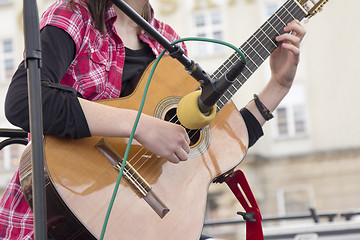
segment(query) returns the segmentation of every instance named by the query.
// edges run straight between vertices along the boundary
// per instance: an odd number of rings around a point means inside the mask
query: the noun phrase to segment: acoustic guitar
[[[257,69],[278,45],[274,38],[283,33],[284,26],[294,19],[311,18],[328,0],[287,0],[240,48],[247,58],[246,67],[233,84],[217,103],[217,116],[209,125],[200,129],[188,131],[191,142],[191,150],[187,161],[175,165],[153,154],[136,142],[132,143],[124,173],[108,223],[104,239],[131,240],[195,240],[200,238],[206,207],[206,201],[209,184],[217,177],[230,171],[240,164],[246,153],[248,141],[247,129],[236,107],[229,101],[235,93]],[[100,234],[128,140],[123,138],[93,137],[76,140],[46,136],[44,142],[45,154],[48,231],[56,239],[98,239]],[[177,122],[176,107],[181,98],[199,87],[199,83],[189,76],[181,64],[169,57],[163,57],[158,66],[148,90],[148,97],[142,112],[167,121]],[[151,68],[152,63],[145,71],[136,88],[130,96],[122,98],[102,101],[99,103],[115,107],[137,109]],[[31,152],[29,148],[24,151],[20,164],[20,176],[22,188],[28,202],[32,207],[32,185]],[[241,58],[235,52],[213,73],[212,78],[219,78]]]

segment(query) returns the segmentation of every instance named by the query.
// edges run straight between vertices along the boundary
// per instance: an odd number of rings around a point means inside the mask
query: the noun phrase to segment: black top
[[[122,97],[127,95],[131,93],[135,88],[146,66],[150,64],[156,57],[152,51],[149,45],[145,44],[144,47],[138,50],[133,50],[125,47],[125,56],[126,54],[124,65],[122,80],[121,92],[120,96]]]
[[[44,133],[61,137],[82,138],[91,136],[87,122],[78,99],[81,95],[77,91],[70,87],[61,85],[60,82],[75,56],[75,44],[72,38],[62,29],[52,26],[47,26],[42,29],[40,34],[41,40],[42,52],[41,85],[43,109],[43,115]],[[19,66],[13,77],[9,87],[5,102],[5,113],[7,118],[12,124],[21,128],[29,132],[29,116],[28,101],[27,78],[27,72],[23,61]],[[136,84],[139,77],[147,65],[156,57],[146,43],[144,49],[134,50],[126,49],[126,54],[122,84],[121,96],[125,96],[131,92]],[[249,136],[249,147],[253,145],[263,134],[261,126],[254,116],[244,107],[240,112],[246,124]]]

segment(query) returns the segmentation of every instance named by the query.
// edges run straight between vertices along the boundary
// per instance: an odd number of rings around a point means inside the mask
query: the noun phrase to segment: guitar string
[[[277,34],[281,34],[277,31],[277,28],[283,27],[286,25],[281,19],[282,16],[285,12],[285,18],[289,16],[291,20],[296,18],[291,14],[291,11],[292,10],[298,5],[293,1],[288,1],[271,17],[268,20],[266,25],[267,29],[263,29],[262,27],[256,32],[252,35],[252,37],[245,42],[244,47],[244,52],[248,52],[248,50],[250,50],[249,57],[251,52],[260,57],[261,62],[260,64],[256,64],[255,60],[252,58],[247,58],[255,65],[254,69],[250,70],[249,66],[246,66],[248,71],[252,74],[254,72],[251,70],[256,70],[259,66],[259,65],[265,61],[265,60],[261,55],[261,53],[265,53],[265,54],[270,55],[269,51],[264,47],[262,43],[261,38],[257,39],[255,36],[259,31],[264,32],[264,34],[260,34],[260,37],[264,37],[265,40],[266,38],[270,40],[269,42],[276,46],[277,46],[271,39],[267,33],[268,30],[272,28],[276,31]],[[154,154],[144,148],[142,148],[128,161],[132,161],[142,150],[146,150],[144,155],[143,153],[142,156],[143,156],[148,153],[150,157],[146,157],[147,159],[151,159]],[[261,48],[260,51],[259,53],[256,49],[249,44],[253,41],[257,42],[262,45],[263,52],[261,52]],[[233,65],[234,63],[233,61],[235,57],[236,58],[234,62],[239,61],[239,56],[234,55],[228,59]],[[217,71],[217,72],[221,72],[220,68],[221,70],[225,69],[228,70],[228,69],[225,64],[222,64]],[[233,91],[232,93],[231,90],[227,90],[227,92],[230,96],[230,98],[229,99],[225,96],[226,94],[223,95],[228,101],[233,95]],[[291,2],[295,5],[291,8],[290,12],[286,6],[287,3],[292,3]],[[152,175],[152,172],[157,168],[153,167],[154,166],[150,164],[152,163],[148,164],[147,168],[152,167],[153,171],[148,175]],[[138,169],[139,171],[147,161],[147,160],[144,160]],[[143,157],[137,159],[137,161],[133,164],[134,168],[135,166]],[[201,130],[199,129],[200,130],[196,130],[192,136],[190,136],[190,139]],[[295,11],[294,15],[296,15],[297,11],[303,12],[302,11],[302,10],[298,8]],[[159,161],[153,161],[156,165],[161,164]],[[219,100],[221,104],[225,105],[226,104]],[[247,77],[243,75],[243,76],[247,81]],[[240,86],[241,85],[245,82],[240,82]],[[276,20],[281,20],[277,22],[276,24]],[[174,116],[170,121],[174,118],[177,116]],[[154,178],[150,180],[151,181],[155,180],[154,179]],[[290,14],[286,14],[287,11]],[[155,174],[155,178],[158,177]],[[235,88],[236,92],[238,89]],[[279,12],[281,14],[278,16]],[[175,123],[179,122],[177,120]],[[152,159],[155,160],[159,160],[157,159]],[[267,58],[268,56],[264,57]],[[217,109],[220,110],[221,108]],[[235,80],[238,81],[238,79]],[[283,9],[284,11],[281,10]],[[273,24],[275,23],[276,25]]]
[[[255,41],[257,44],[257,42],[261,44],[262,44],[262,43],[261,39],[257,39],[256,36],[260,31],[264,32],[263,28],[259,28],[262,30],[259,30],[255,33],[251,39],[246,42],[245,47],[250,46],[251,47],[250,43]],[[261,49],[265,50],[265,55],[267,53],[268,55],[266,56],[267,58],[269,54],[269,51],[262,45],[262,47],[259,52],[258,50],[257,52],[256,47],[252,47],[252,48],[257,55],[261,58],[260,64],[265,60],[262,56],[264,52],[264,51],[261,51]],[[256,66],[257,69],[258,65],[255,58],[249,58],[252,63]],[[265,38],[268,38],[272,44],[276,47],[277,45],[267,36],[269,35],[265,33]],[[221,97],[226,98],[225,103],[230,99],[229,98],[226,93]],[[233,93],[231,89],[228,89],[228,96],[229,94],[232,98]],[[224,68],[228,70],[227,65],[228,64],[223,64],[222,69],[224,69]],[[250,69],[248,65],[247,65],[247,69],[250,73],[254,72]],[[236,86],[235,88],[236,83],[232,85],[232,89],[233,87],[237,92]],[[218,70],[214,75],[218,74],[222,70]],[[238,60],[238,57],[236,55],[232,56]],[[225,63],[231,62],[233,62],[232,61],[231,57],[228,62]],[[219,102],[225,105],[222,101],[221,98]],[[284,9],[288,12],[289,12],[286,7],[286,5]],[[244,83],[243,82],[239,82],[240,86]],[[242,73],[243,77],[248,78],[243,74],[245,73]],[[274,24],[270,24],[272,28]],[[263,37],[262,33],[261,35],[260,33],[260,37]],[[291,15],[292,19],[295,17]],[[266,26],[269,27],[269,24]],[[275,16],[273,18],[277,16],[275,14]],[[275,18],[278,19],[279,17]],[[247,50],[243,51],[246,52],[246,51]],[[252,54],[247,54],[250,55]]]
[[[255,51],[257,55],[261,56],[256,50],[250,46],[251,39],[247,41],[247,45],[249,45],[251,49]],[[275,25],[271,23],[268,24],[266,26],[269,28],[273,27]],[[272,18],[274,18],[279,19],[279,15],[278,17],[276,13]],[[285,11],[290,13],[287,8],[283,6],[283,8]],[[281,21],[280,25],[281,25],[285,26],[283,22]],[[266,35],[265,33],[265,38],[269,38],[267,33]],[[222,65],[220,68],[222,67],[227,69],[225,65]],[[294,20],[294,16],[291,13],[290,15]],[[263,61],[265,60],[261,57],[261,60]],[[256,67],[258,67],[256,63],[254,63]],[[263,49],[267,51],[266,47],[265,49],[264,47]],[[230,90],[230,95],[232,95],[232,93]],[[278,23],[276,27],[278,27],[279,24]],[[261,31],[264,31],[262,28]],[[140,169],[142,166],[141,164]],[[254,38],[255,40],[257,39],[255,38]],[[231,58],[230,61],[232,61]],[[256,33],[253,35],[254,36]],[[272,43],[274,44],[273,41]],[[247,50],[246,48],[245,50]],[[250,72],[252,72],[251,70]],[[196,134],[195,132],[194,134]],[[237,58],[238,60],[238,57]]]
[[[125,177],[127,177],[131,180],[137,184],[132,183],[139,188],[140,188],[142,189],[138,191],[141,192],[141,191],[145,193],[144,196],[145,197],[148,192],[146,188],[142,185],[142,180],[140,183],[139,178],[138,176],[137,178],[137,176],[130,173],[130,170],[129,170],[125,168],[124,167]]]
[[[103,237],[103,233],[102,231],[102,235]],[[281,20],[281,19],[280,18],[280,20]],[[129,146],[128,145],[128,147],[129,147]],[[152,154],[151,153],[151,155],[152,155]]]
[[[245,47],[255,40],[255,43],[257,39],[256,37],[259,33],[260,35],[260,37],[264,37],[269,39],[271,44],[272,44],[276,47],[277,45],[269,38],[267,32],[266,34],[267,29],[266,31],[265,29],[265,34],[261,34],[260,33],[260,31],[264,32],[264,30],[262,26],[254,35],[253,33],[253,38],[249,39],[245,45]],[[234,92],[238,90],[235,86],[237,84],[239,84],[241,87],[244,82],[240,82],[233,83],[232,88],[236,89],[235,90]],[[248,70],[252,75],[253,71],[251,69],[250,71],[249,65],[245,65],[247,71]],[[258,65],[254,59],[255,58],[249,58],[250,62],[252,62],[256,65]],[[258,55],[262,57],[264,51],[263,51],[262,52],[260,48],[260,53],[258,50],[257,53]],[[266,27],[271,28],[275,24],[267,24]],[[247,78],[244,74],[245,74],[243,71],[242,75],[245,79],[246,82]],[[224,94],[223,97],[228,100],[227,94]],[[228,95],[232,96],[233,95],[231,91],[233,90],[229,89],[230,94]],[[213,75],[220,74],[218,73],[222,71],[220,70],[219,70]],[[263,50],[267,51],[265,54],[267,53],[268,54],[269,53],[265,47]],[[238,60],[238,56],[234,55],[232,58],[237,58]],[[226,65],[225,63],[222,67],[227,69]],[[288,12],[289,12],[286,7],[286,3],[284,9]],[[222,103],[222,101],[220,98],[220,102],[224,105],[226,105]],[[261,39],[259,39],[258,43],[259,41],[261,44]],[[270,21],[267,22],[270,22],[272,21],[270,17]],[[232,61],[232,59],[231,58],[228,60]],[[271,18],[273,18],[277,15],[275,15]],[[293,19],[294,19],[293,15],[292,18]],[[263,62],[262,60],[260,64]],[[240,48],[241,50],[243,49],[241,48]],[[247,54],[250,55],[252,54]]]
[[[264,59],[262,58],[260,53],[256,52],[256,49],[250,46],[250,44],[251,40],[250,40],[248,41],[247,42],[247,43],[256,54],[260,56],[262,61],[264,61]],[[294,18],[294,16],[290,13],[286,7],[284,7],[285,11],[286,11],[291,14],[289,15],[291,16],[293,20]],[[281,25],[285,26],[283,21],[281,21],[280,25]],[[278,18],[276,19],[279,19],[279,15],[278,17],[277,14],[273,16]],[[262,47],[266,52],[267,50],[267,53],[269,53],[266,48]],[[260,44],[262,42],[260,41],[255,38],[253,39],[257,40]],[[275,24],[271,24],[272,25],[267,27],[271,27]],[[265,37],[269,38],[267,34],[264,35],[266,35]],[[258,66],[255,62],[255,66],[258,67]],[[222,66],[226,68],[226,66],[224,65]],[[230,94],[231,95],[232,95],[231,91]],[[263,29],[260,30],[263,31]],[[252,35],[255,36],[255,35],[256,34]],[[279,25],[278,23],[277,25]],[[232,61],[231,59],[230,61]]]
[[[263,27],[261,27],[258,31],[253,34],[253,38],[252,38],[246,42],[245,47],[255,41],[255,43],[259,43],[262,45],[260,51],[256,51],[256,47],[253,47],[257,55],[261,58],[260,64],[262,63],[264,59],[262,56],[265,52],[266,57],[268,57],[269,53],[262,43],[265,42],[260,39],[264,37],[270,39],[269,43],[273,44],[273,48],[274,47],[278,46],[271,40]],[[298,15],[298,14],[295,13],[303,13],[304,16],[300,16],[298,17],[303,17],[305,16],[304,12],[299,8],[295,8],[297,9],[295,11],[291,10],[289,11],[286,3],[283,8],[286,12],[290,13],[290,20],[295,19],[294,15]],[[254,58],[249,58],[251,63],[252,61],[256,66],[257,67],[256,59]],[[268,24],[264,26],[268,28],[273,28],[274,24]],[[222,97],[226,99],[225,104],[229,98],[225,93]],[[232,98],[233,93],[231,89],[229,89],[229,94]],[[236,90],[233,92],[237,91],[236,86],[235,88],[236,83],[231,86]],[[249,69],[249,65],[247,65],[247,70],[251,72],[252,73],[253,72]],[[247,78],[248,77],[245,77],[243,72],[242,75],[245,79],[246,82]],[[255,36],[260,34],[260,38],[259,39]],[[294,9],[297,5],[292,5],[294,6],[290,9]],[[245,82],[239,82],[240,86]],[[293,16],[290,11],[295,12]],[[225,105],[222,101],[220,98],[220,102],[224,105]],[[272,18],[274,19],[277,15],[274,15]],[[227,68],[226,65],[223,65],[224,68]],[[271,18],[268,22],[272,22]],[[237,58],[239,57],[233,56],[233,58]],[[278,17],[275,19],[277,20],[280,18]],[[262,34],[259,32],[262,32],[266,34]],[[246,50],[246,48],[244,52],[248,52]],[[283,15],[281,12],[279,13]],[[230,61],[232,61],[231,59],[230,57]],[[247,54],[250,55],[252,54]]]

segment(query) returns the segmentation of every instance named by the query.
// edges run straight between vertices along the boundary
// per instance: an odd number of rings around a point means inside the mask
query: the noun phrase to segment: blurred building
[[[263,216],[282,216],[309,213],[309,208],[314,208],[318,213],[327,212],[341,213],[351,211],[358,212],[360,208],[359,196],[360,192],[360,128],[358,122],[360,111],[357,106],[360,101],[360,87],[358,65],[360,34],[356,25],[360,20],[360,2],[356,0],[329,1],[321,12],[312,18],[305,25],[307,34],[302,44],[301,61],[294,86],[274,114],[275,118],[268,122],[264,128],[265,135],[252,147],[239,167],[245,172],[259,205]],[[220,39],[238,46],[242,45],[286,0],[150,0],[155,10],[157,17],[173,26],[182,37],[194,36]],[[0,102],[3,106],[5,93],[11,77],[22,57],[23,46],[22,9],[21,2],[10,0],[0,0],[0,51]],[[221,183],[210,187],[206,220],[239,218],[236,213],[241,207],[228,188]],[[226,47],[210,43],[187,42],[190,57],[197,61],[207,72],[212,73],[234,52]],[[241,108],[251,100],[253,94],[259,92],[269,79],[271,73],[266,60],[232,99],[237,107]],[[15,169],[18,149],[15,147],[0,151],[0,190],[4,189]],[[229,239],[245,239],[243,224],[204,228],[204,232]],[[269,229],[275,226],[300,225],[298,221],[263,223]],[[0,128],[12,127],[5,119],[2,108],[0,108]],[[39,0],[38,4],[40,13],[54,1],[48,0]],[[334,222],[345,222],[344,218],[336,216]]]
[[[357,71],[360,34],[354,30],[360,17],[358,10],[360,2],[353,0],[344,2],[330,1],[324,6],[323,10],[308,21],[304,22],[307,33],[302,44],[301,61],[294,85],[275,113],[276,117],[266,124],[264,128],[265,134],[249,152],[238,168],[244,171],[254,192],[263,216],[281,216],[297,214],[310,214],[309,209],[314,208],[318,212],[331,212],[340,213],[350,211],[358,212],[360,205],[358,198],[360,191],[358,184],[360,169],[360,129],[357,120],[360,116],[356,106],[359,101],[359,71]],[[171,24],[183,37],[194,36],[222,39],[239,47],[286,1],[282,0],[242,0],[226,1],[204,0],[192,1],[165,0],[156,2],[159,18]],[[209,192],[208,219],[230,219],[237,218],[236,211],[243,209],[225,185],[212,185]],[[188,43],[190,55],[211,74],[231,55],[232,51],[225,48],[203,43]],[[259,92],[269,79],[270,73],[267,60],[241,88],[233,98],[233,102],[240,108],[246,105],[254,93]],[[244,239],[244,229],[238,226],[212,227],[204,228],[208,233],[229,239]],[[284,221],[263,224],[283,225]],[[340,217],[335,217],[333,221],[345,221]],[[286,224],[299,224],[287,220]],[[344,239],[342,236],[334,239]]]

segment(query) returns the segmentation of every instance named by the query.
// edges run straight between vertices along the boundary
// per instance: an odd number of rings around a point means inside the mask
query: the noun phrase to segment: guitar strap
[[[236,171],[231,173],[226,176],[224,180],[229,187],[231,189],[235,196],[243,207],[246,212],[238,212],[238,214],[243,216],[243,217],[246,222],[246,240],[264,240],[261,222],[262,218],[259,208],[249,185],[244,174],[240,169]]]

